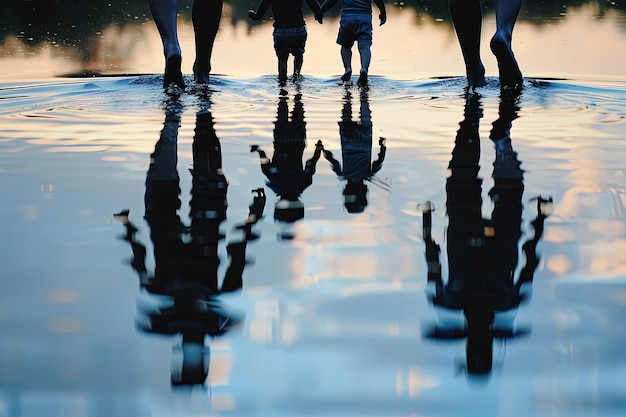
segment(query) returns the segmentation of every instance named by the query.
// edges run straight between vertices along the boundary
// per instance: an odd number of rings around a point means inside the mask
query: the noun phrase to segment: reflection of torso
[[[449,223],[447,231],[447,245],[449,272],[449,278],[444,296],[439,298],[436,303],[449,308],[459,309],[478,304],[496,311],[502,311],[517,307],[521,300],[518,287],[514,284],[514,275],[518,260],[518,243],[521,236],[521,222],[523,185],[521,181],[504,185],[496,183],[490,194],[495,202],[491,220],[485,220],[482,216],[481,178],[477,178],[475,169],[460,169],[460,165],[454,165],[454,173],[448,180],[446,186]],[[472,164],[463,167],[471,168]]]
[[[267,186],[278,195],[300,195],[306,188],[312,184],[312,173],[305,172],[302,159],[306,145],[306,125],[303,119],[303,110],[301,106],[295,105],[292,121],[287,120],[287,108],[285,102],[281,102],[279,108],[279,120],[275,122],[274,137],[274,153],[271,163],[262,170],[268,179]]]
[[[371,178],[373,174],[371,157],[372,147],[372,124],[361,124],[351,121],[343,121],[339,123],[340,129],[343,169],[343,177],[353,182],[359,182],[363,180]]]

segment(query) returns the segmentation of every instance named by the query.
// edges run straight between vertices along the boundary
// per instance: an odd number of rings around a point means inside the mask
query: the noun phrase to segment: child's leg
[[[352,57],[352,53],[351,46],[341,45],[341,56],[345,72],[341,78],[342,81],[348,81],[352,73],[351,62]]]
[[[364,73],[367,74],[371,60],[371,41],[359,40],[358,43],[358,47],[360,56],[360,60],[361,66],[360,73]]]
[[[221,17],[222,11],[223,0],[194,0],[192,8],[192,17],[195,39],[196,58],[193,66],[195,82],[201,84],[206,84],[209,80],[209,74],[211,70],[211,57],[215,39],[217,34]]]
[[[295,76],[299,76],[301,74],[301,70],[303,65],[303,54],[295,54],[294,57],[294,74]]]
[[[280,82],[283,82],[287,80],[287,72],[288,60],[286,56],[281,56],[279,57],[278,58],[278,77]]]

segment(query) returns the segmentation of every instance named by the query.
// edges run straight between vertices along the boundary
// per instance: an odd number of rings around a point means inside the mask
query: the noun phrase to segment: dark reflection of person
[[[181,111],[169,109],[166,113],[165,123],[151,159],[146,181],[145,204],[145,218],[150,228],[150,235],[154,248],[155,270],[150,275],[145,265],[146,247],[136,239],[137,228],[128,220],[128,212],[124,211],[116,215],[126,228],[125,238],[131,245],[133,256],[131,264],[138,275],[141,288],[154,295],[168,298],[159,309],[141,311],[147,320],[138,320],[137,325],[140,330],[150,333],[165,335],[182,335],[182,366],[172,368],[172,385],[202,385],[208,374],[208,348],[204,338],[221,336],[243,319],[228,312],[220,302],[218,295],[242,289],[242,275],[244,271],[247,242],[256,238],[251,228],[263,215],[265,196],[262,188],[252,191],[256,194],[245,221],[239,226],[244,236],[238,241],[231,241],[226,248],[230,261],[220,286],[218,279],[218,268],[220,264],[218,249],[224,237],[220,232],[220,226],[226,218],[228,182],[222,170],[222,159],[220,143],[215,131],[211,111],[198,111],[193,146],[193,160],[189,226],[184,224],[177,212],[181,205],[179,179],[177,168],[177,140]]]
[[[493,171],[494,187],[488,192],[494,205],[490,221],[482,217],[482,180],[478,177],[480,152],[479,120],[482,116],[480,97],[472,94],[467,100],[464,117],[458,129],[454,148],[449,166],[450,174],[446,184],[448,225],[447,234],[448,280],[444,285],[439,257],[440,248],[431,237],[431,205],[424,207],[423,236],[426,247],[426,254],[431,301],[436,306],[453,310],[463,310],[465,321],[465,327],[435,327],[427,332],[426,336],[435,339],[466,339],[467,371],[469,375],[488,375],[492,368],[492,344],[495,338],[506,339],[527,333],[523,330],[513,328],[512,322],[502,328],[496,321],[498,314],[516,309],[525,298],[539,261],[536,252],[536,247],[543,233],[544,221],[551,211],[552,199],[537,198],[538,215],[533,222],[534,235],[521,246],[526,259],[516,282],[514,277],[518,262],[518,244],[522,236],[521,227],[522,217],[523,171],[511,143],[510,133],[511,123],[517,116],[517,93],[502,93],[499,111],[499,117],[493,124],[490,136],[496,152]]]
[[[466,69],[466,75],[469,87],[480,87],[485,85],[485,69],[480,56],[480,52],[482,17],[482,0],[449,0],[449,10],[461,49]],[[511,42],[514,26],[517,20],[521,6],[522,0],[494,0],[494,6],[496,18],[496,30],[490,41],[490,48],[498,62],[500,85],[505,88],[518,88],[522,86],[523,80],[521,72],[512,50]]]
[[[306,145],[306,125],[304,119],[304,106],[299,93],[294,96],[294,103],[290,119],[289,114],[288,98],[283,95],[279,97],[277,109],[277,117],[274,130],[274,152],[271,161],[267,156],[266,152],[257,145],[252,145],[249,151],[258,153],[262,172],[267,178],[266,184],[279,198],[275,205],[274,218],[278,221],[292,223],[304,217],[304,204],[300,199],[302,192],[312,184],[317,162],[320,158],[323,147],[321,140],[317,142],[312,157],[303,164],[303,156]]]
[[[194,81],[199,84],[208,84],[211,67],[211,57],[215,39],[217,34],[222,13],[223,0],[193,0],[192,9],[192,17],[195,45],[195,59],[193,67]],[[166,62],[165,66],[163,87],[168,88],[172,84],[184,91],[185,85],[181,71],[182,53],[178,38],[177,28],[178,10],[178,0],[148,0],[149,8],[161,38]]]
[[[371,180],[381,168],[386,154],[386,139],[381,137],[378,142],[380,149],[376,160],[372,161],[372,146],[373,128],[367,91],[361,91],[360,98],[360,112],[358,121],[353,121],[351,92],[346,91],[339,124],[342,158],[343,165],[334,157],[331,151],[323,150],[324,156],[330,163],[334,172],[338,175],[340,179],[346,181],[343,192],[344,205],[349,213],[360,213],[364,211],[368,203],[367,197],[368,189],[366,181]]]

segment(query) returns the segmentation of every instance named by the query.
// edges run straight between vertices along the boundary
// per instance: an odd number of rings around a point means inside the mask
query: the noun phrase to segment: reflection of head
[[[466,348],[467,366],[468,373],[474,376],[487,375],[491,372],[493,357],[492,345],[493,341],[493,335],[491,327],[494,317],[494,313],[489,309],[477,307],[479,308],[466,308],[464,312],[467,322],[467,344]]]
[[[304,204],[296,198],[282,198],[275,203],[274,216],[275,220],[283,222],[292,223],[303,218],[304,216]]]
[[[368,190],[367,185],[362,182],[357,183],[348,182],[345,187],[343,192],[344,204],[345,207],[349,213],[362,213],[366,208],[368,203],[367,198],[367,192]]]

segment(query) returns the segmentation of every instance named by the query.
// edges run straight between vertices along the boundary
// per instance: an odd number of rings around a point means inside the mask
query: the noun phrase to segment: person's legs
[[[288,58],[288,56],[283,56],[285,57],[280,56],[282,57],[278,57],[278,76],[279,82],[283,82],[287,81]]]
[[[484,76],[485,70],[480,57],[480,47],[482,16],[482,5],[480,0],[449,0],[449,10],[461,49],[463,56],[466,69],[466,75],[469,87],[478,87],[486,85]]]
[[[351,46],[341,45],[341,58],[343,63],[344,69],[344,73],[341,78],[342,81],[347,81],[350,79],[352,72],[351,63],[352,55],[352,51]]]
[[[172,83],[184,89],[184,83],[182,78],[181,65],[181,50],[177,35],[177,16],[178,0],[148,0],[149,7],[162,41],[164,54],[166,61],[163,86],[167,87]]]
[[[296,29],[295,33],[294,42],[294,46],[292,50],[292,53],[294,57],[294,79],[298,79],[300,77],[303,63],[303,57],[305,50],[307,35],[306,26]]]
[[[287,81],[287,72],[289,52],[289,35],[285,29],[274,29],[273,36],[274,44],[274,48],[276,53],[278,64],[278,79],[281,84]]]
[[[366,41],[358,40],[358,47],[360,56],[360,60],[361,66],[359,78],[357,82],[358,85],[364,85],[368,83],[368,71],[371,60],[371,41]]]
[[[496,31],[491,39],[490,48],[496,57],[498,62],[500,81],[501,87],[520,87],[523,81],[522,75],[517,62],[512,51],[511,42],[513,30],[515,24],[521,7],[522,0],[495,0],[494,2],[496,17]]]
[[[192,18],[194,30],[196,56],[193,68],[195,82],[199,84],[207,84],[209,81],[209,76],[211,69],[211,57],[215,39],[218,31],[222,12],[223,0],[194,0],[192,8]]]

